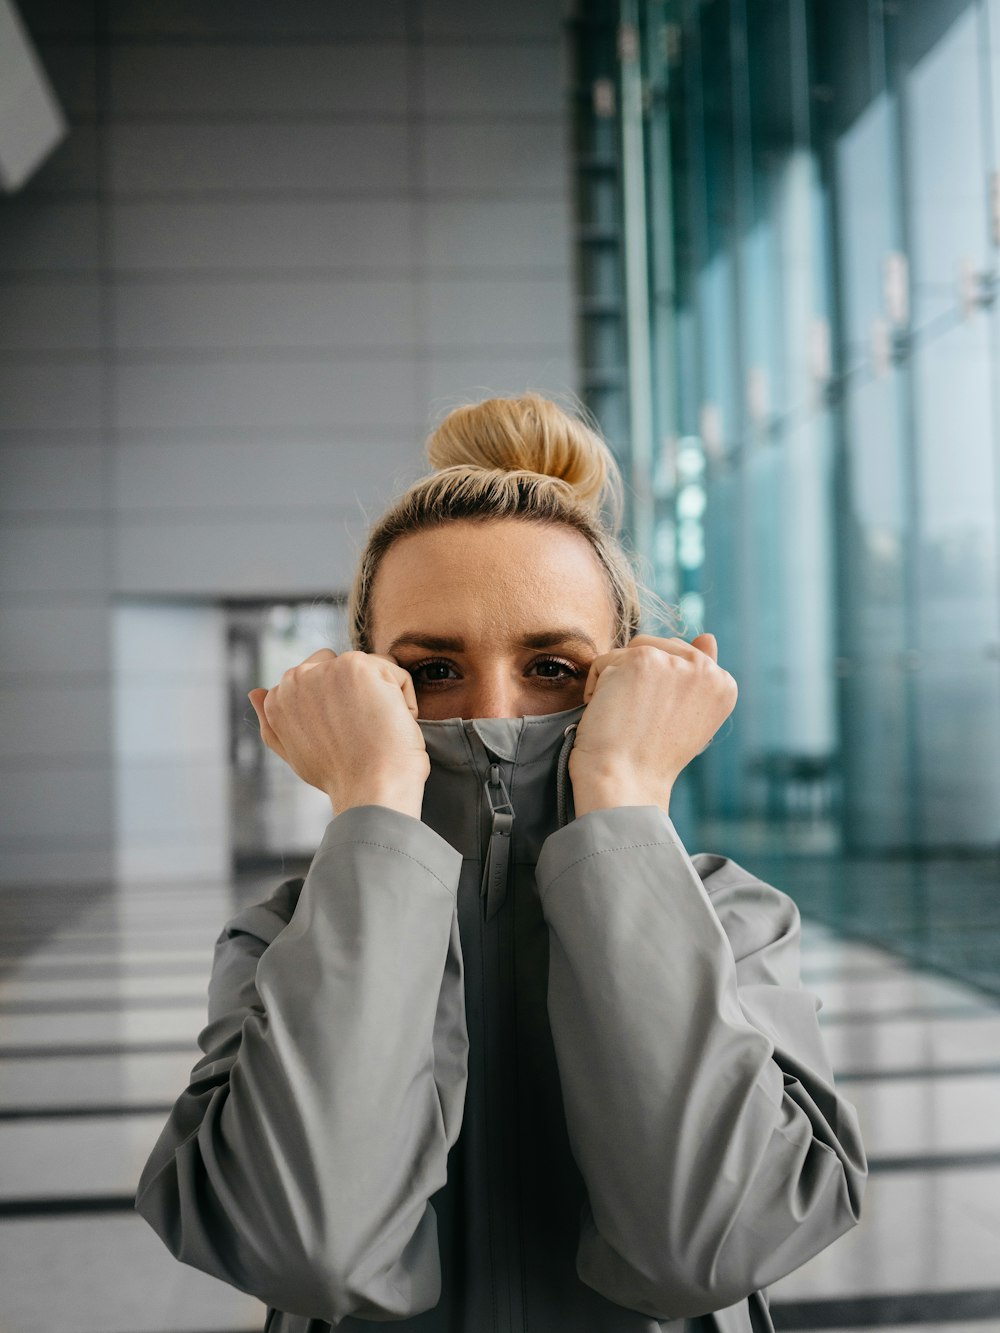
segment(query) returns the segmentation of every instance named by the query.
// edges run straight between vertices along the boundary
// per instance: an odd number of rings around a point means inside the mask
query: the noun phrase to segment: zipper
[[[519,1259],[521,1205],[518,1178],[519,1146],[516,1107],[517,1081],[514,925],[510,906],[487,932],[485,926],[499,911],[508,896],[514,810],[500,765],[488,754],[489,765],[484,787],[488,803],[489,823],[481,886],[483,928],[480,933],[484,982],[491,994],[484,994],[486,1089],[485,1128],[488,1159],[488,1200],[493,1322],[494,1333],[511,1333],[524,1326],[524,1310],[517,1293],[523,1281]],[[494,1054],[497,1062],[490,1076]]]
[[[514,814],[507,787],[503,780],[499,764],[490,763],[489,775],[484,784],[491,814],[491,820],[481,888],[481,901],[484,921],[489,921],[505,901],[508,883]]]
[[[559,753],[557,763],[557,822],[560,829],[570,822],[569,808],[571,793],[568,771],[569,756],[574,743],[578,723],[573,723],[564,728],[564,740]]]
[[[493,1054],[487,1055],[485,1130],[488,1147],[490,1200],[488,1206],[494,1327],[498,1333],[525,1327],[527,1317],[523,1245],[523,1206],[520,1183],[520,1147],[516,1108],[506,1105],[505,1097],[515,1095],[521,1077],[518,1063],[515,990],[516,984],[514,920],[510,907],[496,923],[495,931],[480,933],[484,986],[489,971],[495,970],[494,1009],[484,992],[484,1020],[494,1031],[499,1068],[514,1071],[512,1086],[490,1084],[489,1069]],[[506,902],[511,871],[514,810],[500,764],[489,755],[488,774],[483,784],[488,804],[489,824],[480,893],[484,926]],[[556,796],[558,827],[564,827],[574,815],[568,763],[578,723],[565,727],[557,762]],[[489,1031],[483,1033],[490,1052],[493,1048]]]

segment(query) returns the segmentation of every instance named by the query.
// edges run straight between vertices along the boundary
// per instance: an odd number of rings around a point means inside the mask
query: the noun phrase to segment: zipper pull
[[[492,762],[488,778],[484,784],[491,811],[491,823],[481,887],[481,899],[484,921],[490,920],[505,900],[508,882],[514,811],[498,765]]]

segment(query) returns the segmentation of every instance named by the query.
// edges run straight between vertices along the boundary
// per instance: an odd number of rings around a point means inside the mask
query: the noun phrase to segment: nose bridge
[[[472,704],[471,717],[514,717],[520,714],[519,702],[521,697],[521,683],[514,679],[508,665],[499,658],[486,666],[477,676]]]

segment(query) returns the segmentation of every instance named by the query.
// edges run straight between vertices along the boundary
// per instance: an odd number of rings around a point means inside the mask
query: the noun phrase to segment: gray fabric
[[[218,936],[199,1059],[142,1172],[135,1205],[177,1258],[267,1302],[269,1333],[321,1333],[389,1320],[420,1333],[632,1333],[770,1330],[766,1288],[856,1225],[867,1171],[855,1110],[836,1090],[816,1018],[820,1001],[799,982],[799,916],[793,900],[722,856],[687,854],[666,814],[654,806],[595,811],[574,820],[566,767],[581,707],[538,718],[420,721],[431,759],[421,821],[379,805],[348,809],[330,822],[305,879],[286,880],[267,900],[237,914]],[[480,895],[499,773],[514,816],[503,883]]]

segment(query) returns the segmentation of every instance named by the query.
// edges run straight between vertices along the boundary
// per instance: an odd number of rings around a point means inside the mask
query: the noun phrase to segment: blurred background
[[[771,1291],[778,1327],[1000,1330],[1000,131],[1000,0],[298,0],[0,0],[0,907],[0,1251],[10,1263],[0,1291],[1,1333],[234,1333],[262,1326],[259,1303],[176,1263],[130,1206],[139,1170],[196,1057],[213,941],[230,914],[307,868],[330,815],[327,802],[263,747],[246,694],[320,647],[347,648],[342,607],[367,525],[425,467],[424,435],[456,403],[531,388],[594,411],[627,477],[627,539],[651,585],[683,614],[688,637],[708,628],[741,688],[736,713],[678,784],[671,812],[688,847],[732,856],[797,899],[804,918],[803,981],[821,996],[830,1058],[862,1118],[873,1166],[864,1224]]]

